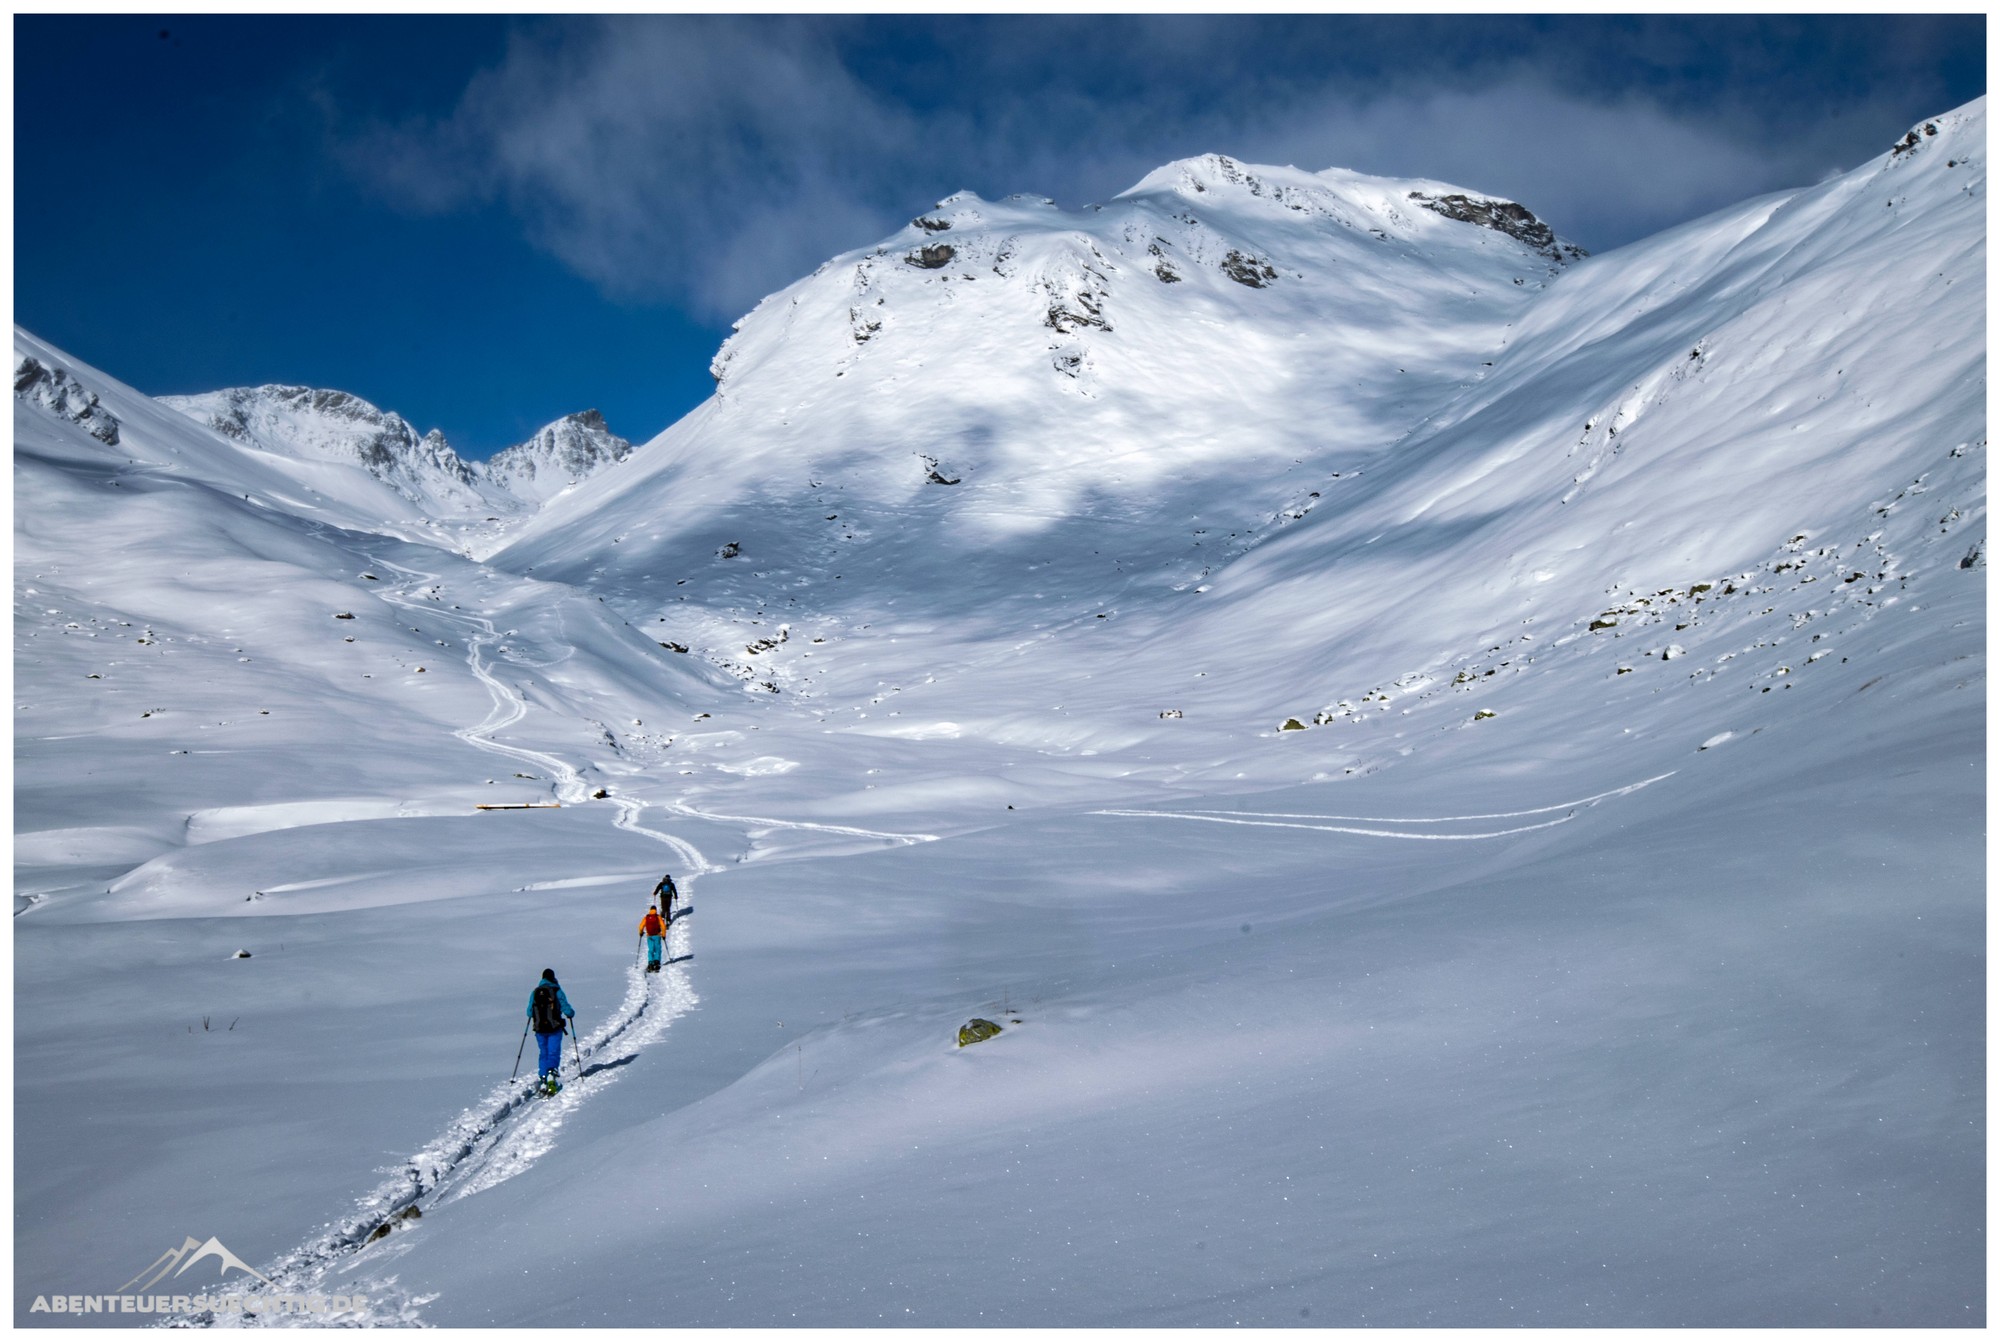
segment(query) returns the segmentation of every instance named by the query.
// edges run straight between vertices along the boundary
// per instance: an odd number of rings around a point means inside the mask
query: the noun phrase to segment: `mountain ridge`
[[[507,515],[529,512],[567,488],[629,456],[632,444],[612,433],[596,409],[566,415],[484,462],[460,458],[439,429],[421,433],[400,415],[346,392],[285,383],[155,398],[235,442],[278,456],[355,466],[388,487],[427,518],[468,520],[496,509]]]

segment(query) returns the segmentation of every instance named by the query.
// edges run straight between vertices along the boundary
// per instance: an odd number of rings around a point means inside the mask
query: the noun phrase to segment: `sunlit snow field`
[[[218,1238],[284,1289],[369,1297],[358,1321],[538,1325],[1972,1325],[1984,1323],[1984,101],[1851,174],[1580,261],[1411,203],[1450,187],[1198,160],[1168,166],[1096,213],[962,196],[765,301],[718,356],[719,396],[655,440],[521,517],[381,515],[382,482],[274,443],[237,443],[17,329],[16,352],[96,396],[16,391],[15,1306],[17,1324],[140,1323],[138,1316],[29,1313],[34,1296],[112,1291],[186,1236]],[[555,1100],[508,1082],[529,989],[548,965],[575,1004],[585,1056]],[[640,973],[633,928],[663,870],[685,896],[663,973]],[[971,1016],[1002,1024],[997,1039],[955,1047]]]

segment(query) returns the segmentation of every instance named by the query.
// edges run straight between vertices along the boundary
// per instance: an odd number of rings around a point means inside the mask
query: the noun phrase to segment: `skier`
[[[672,875],[664,874],[653,893],[655,905],[662,910],[666,922],[670,924],[674,915],[674,903],[677,896],[677,890]]]
[[[527,1013],[537,1037],[540,1081],[540,1087],[545,1094],[554,1095],[562,1089],[559,1078],[563,1036],[574,1013],[552,970],[545,968],[528,1002]]]
[[[663,921],[657,905],[649,908],[639,924],[639,934],[645,939],[647,955],[646,973],[658,972],[662,964],[663,942],[667,924]]]

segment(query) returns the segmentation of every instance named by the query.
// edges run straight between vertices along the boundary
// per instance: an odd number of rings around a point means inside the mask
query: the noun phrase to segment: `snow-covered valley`
[[[15,437],[16,1321],[144,1323],[150,1316],[30,1312],[36,1297],[111,1292],[184,1236],[216,1237],[286,1291],[368,1298],[359,1322],[666,1325],[1958,1325],[1984,1322],[1984,100],[1932,120],[1856,171],[1587,258],[1523,209],[1442,184],[1188,159],[1085,211],[959,195],[763,301],[716,356],[716,396],[636,449],[579,415],[477,471],[385,410],[301,387],[154,400],[17,327]],[[528,987],[551,965],[579,1009],[582,1075],[551,1101],[504,1080]],[[640,972],[630,932],[662,870],[687,898],[660,976]],[[1004,1031],[961,1050],[956,1029],[977,1015]]]

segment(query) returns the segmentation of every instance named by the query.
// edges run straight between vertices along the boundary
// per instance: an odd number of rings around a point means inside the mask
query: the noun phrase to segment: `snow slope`
[[[959,196],[760,304],[718,356],[715,399],[503,532],[368,531],[276,463],[19,332],[16,417],[17,1321],[35,1291],[109,1290],[184,1234],[217,1237],[288,1289],[368,1294],[373,1322],[739,1325],[1925,1325],[1983,1323],[1984,101],[1940,117],[1856,172],[1585,259],[1521,211],[1438,184],[1188,160],[1090,211]],[[595,1069],[546,1106],[501,1083],[525,992],[544,963],[561,969]],[[660,869],[690,896],[668,973],[649,983],[625,940]],[[973,1049],[952,1042],[972,1014],[1006,1027]],[[563,802],[559,809],[473,813],[484,800]]]

